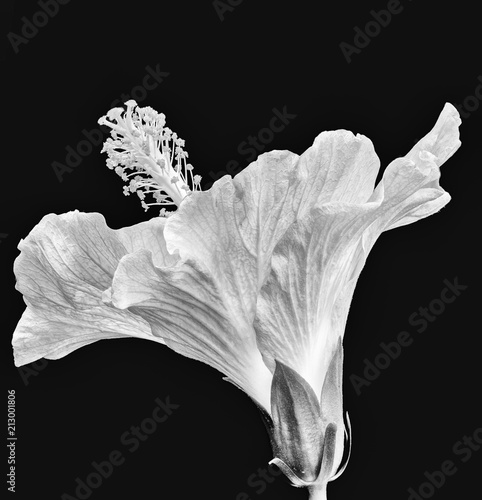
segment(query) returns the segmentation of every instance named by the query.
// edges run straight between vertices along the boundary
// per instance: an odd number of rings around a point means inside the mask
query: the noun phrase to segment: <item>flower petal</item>
[[[273,247],[291,222],[293,209],[291,199],[287,198],[290,176],[299,157],[289,152],[278,151],[261,156],[257,163],[249,165],[246,175],[239,174],[234,180],[227,176],[217,181],[209,191],[193,193],[184,200],[176,213],[169,218],[165,230],[167,248],[171,252],[178,251],[183,260],[194,259],[212,278],[218,288],[223,291],[224,299],[248,325],[253,317],[259,283],[263,278],[263,271]]]
[[[320,396],[327,368],[334,354],[338,340],[343,334],[350,297],[345,297],[345,302],[336,309],[337,299],[357,262],[353,258],[360,243],[363,229],[372,223],[371,214],[378,204],[352,205],[334,203],[315,207],[309,215],[293,224],[274,250],[270,274],[258,297],[257,312],[254,323],[259,348],[267,365],[273,370],[275,359],[292,368],[311,384],[316,394]]]
[[[171,254],[167,251],[164,233],[164,229],[167,219],[162,217],[155,217],[147,221],[131,226],[122,228],[114,231],[116,236],[125,248],[127,253],[132,253],[140,249],[146,249],[151,251],[153,260],[156,266],[172,266],[176,264],[179,259],[179,255],[175,254]]]
[[[370,249],[383,231],[428,215],[448,202],[449,196],[438,184],[440,163],[430,151],[421,151],[414,161],[408,158],[400,158],[391,163],[384,173],[383,178],[368,202],[361,204],[332,202],[318,205],[310,213],[293,224],[275,248],[271,263],[271,272],[259,295],[254,324],[260,349],[267,364],[273,369],[275,359],[294,369],[310,383],[317,394],[319,394],[339,338],[343,337],[348,311],[355,284]],[[442,152],[440,158],[449,158],[448,152],[457,146],[458,134],[457,129],[440,126],[440,119],[437,128],[446,132],[438,136],[442,145],[435,141],[430,142],[433,151]],[[451,129],[452,140],[444,134]]]
[[[305,209],[309,210],[314,204],[321,204],[331,202],[356,203],[362,203],[368,200],[373,191],[380,164],[372,143],[368,138],[360,134],[355,135],[348,130],[324,131],[316,137],[313,145],[300,157],[300,161],[297,167],[299,175],[303,180],[302,184],[303,190],[309,192],[309,195],[303,193]],[[299,216],[303,216],[302,212]]]
[[[453,155],[460,146],[459,133],[458,129],[461,123],[460,115],[455,107],[449,103],[445,103],[444,107],[439,117],[432,130],[415,145],[405,157],[417,163],[418,155],[423,151],[427,151],[434,155],[436,164],[439,167]]]
[[[431,131],[415,145],[405,158],[417,164],[423,164],[424,162],[433,163],[439,167],[454,154],[461,144],[459,137],[459,128],[461,121],[459,114],[455,107],[449,103],[446,103],[436,123]],[[450,196],[440,187],[438,182],[439,176],[435,177],[432,183],[428,183],[424,189],[434,189],[439,191],[439,197],[433,196],[430,201],[424,203],[416,204],[412,210],[407,212],[401,217],[391,222],[389,229],[402,226],[408,224],[437,212],[450,201]],[[418,193],[417,196],[423,196],[423,194]]]
[[[13,338],[15,364],[19,366],[43,357],[50,359],[58,359],[78,348],[101,339],[130,336],[162,341],[153,335],[148,323],[136,314],[106,305],[102,300],[102,293],[111,283],[114,272],[121,257],[127,253],[127,247],[137,244],[141,240],[148,244],[160,262],[164,262],[162,246],[162,224],[157,221],[144,223],[117,231],[108,228],[102,215],[94,213],[87,214],[76,211],[60,215],[48,214],[19,245],[21,253],[13,265],[17,280],[17,289],[23,294],[27,307],[17,326]]]
[[[300,157],[287,151],[274,151],[262,155],[232,180],[228,175],[217,181],[209,191],[194,193],[183,201],[177,213],[167,220],[165,235],[169,252],[178,251],[182,259],[194,259],[213,276],[218,286],[224,290],[228,301],[241,304],[241,312],[249,321],[253,318],[257,294],[265,279],[274,247],[290,225],[317,204],[329,201],[363,202],[371,195],[379,166],[379,161],[372,144],[365,136],[355,136],[350,132],[341,130],[333,132],[324,132],[316,138],[313,145]]]
[[[154,335],[162,337],[167,345],[180,354],[206,363],[227,375],[232,382],[246,392],[269,413],[269,392],[272,376],[264,364],[257,348],[256,341],[252,326],[236,315],[237,309],[231,307],[231,302],[225,301],[224,291],[218,288],[210,276],[194,261],[190,260],[180,263],[174,267],[155,268],[150,251],[141,249],[122,258],[116,271],[109,294],[105,294],[105,299],[121,310],[132,308],[150,323]]]

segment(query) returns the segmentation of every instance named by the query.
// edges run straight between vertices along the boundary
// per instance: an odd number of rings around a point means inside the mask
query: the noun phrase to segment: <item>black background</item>
[[[121,180],[107,169],[99,145],[59,182],[50,164],[64,161],[68,144],[74,148],[116,99],[141,84],[148,64],[170,75],[141,102],[167,114],[167,124],[183,138],[192,163],[206,184],[233,159],[245,168],[248,158],[238,152],[238,145],[268,125],[274,107],[297,116],[265,149],[286,149],[301,154],[322,130],[344,128],[370,137],[384,166],[405,152],[433,126],[445,102],[461,105],[475,91],[482,68],[480,64],[480,22],[473,2],[402,2],[403,10],[348,63],[338,44],[353,43],[354,27],[362,28],[372,19],[370,10],[386,9],[387,1],[341,3],[336,9],[321,2],[260,2],[245,0],[219,17],[211,1],[181,2],[126,2],[75,0],[59,7],[59,12],[16,52],[5,35],[2,108],[4,131],[1,222],[3,336],[6,355],[7,387],[17,393],[17,499],[60,498],[63,493],[74,495],[76,477],[84,480],[92,470],[91,462],[105,460],[112,450],[121,450],[126,461],[89,497],[96,500],[120,498],[201,498],[235,500],[243,490],[252,499],[307,499],[307,492],[290,487],[281,477],[263,491],[248,484],[248,478],[272,458],[268,437],[256,408],[243,393],[224,381],[214,369],[182,357],[160,345],[133,339],[102,341],[76,351],[65,358],[30,367],[37,375],[22,373],[12,364],[11,335],[24,308],[21,295],[14,290],[13,261],[18,254],[17,244],[45,214],[74,210],[101,212],[113,229],[153,217],[143,211],[136,197],[123,197]],[[448,206],[432,217],[382,235],[373,250],[357,286],[345,335],[345,404],[352,420],[354,445],[351,461],[343,476],[329,486],[329,499],[408,499],[408,488],[422,485],[425,471],[439,470],[443,461],[453,459],[458,469],[432,497],[439,499],[479,499],[481,451],[465,463],[452,451],[455,443],[482,426],[480,403],[480,311],[474,300],[479,291],[475,274],[479,251],[478,171],[480,167],[480,109],[468,114],[461,127],[462,148],[443,167],[441,184],[453,197]],[[413,334],[414,342],[358,396],[348,378],[354,374],[362,375],[364,358],[374,361],[382,342],[392,342],[403,329]],[[180,407],[132,454],[120,442],[120,435],[152,414],[155,397],[168,397]],[[422,334],[407,322],[410,315],[440,296],[446,278],[469,286]],[[6,32],[21,34],[24,16],[30,21],[40,8],[36,1],[2,2]]]

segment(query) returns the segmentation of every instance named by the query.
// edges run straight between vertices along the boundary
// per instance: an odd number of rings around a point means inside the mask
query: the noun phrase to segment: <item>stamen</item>
[[[108,156],[106,163],[108,168],[115,171],[128,184],[123,191],[126,196],[136,192],[140,199],[142,207],[146,210],[155,205],[179,205],[190,192],[202,190],[200,186],[201,176],[192,174],[192,165],[187,162],[188,154],[184,149],[185,141],[181,139],[165,125],[165,115],[156,111],[150,106],[140,108],[134,100],[130,100],[125,103],[127,109],[118,107],[110,110],[107,115],[100,118],[98,122],[111,128],[111,136],[105,141],[101,152],[106,152]],[[172,213],[162,208],[159,216],[168,216]],[[147,195],[154,200],[150,203],[145,202]]]

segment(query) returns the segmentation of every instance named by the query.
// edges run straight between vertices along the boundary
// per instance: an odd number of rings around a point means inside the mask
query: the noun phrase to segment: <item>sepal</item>
[[[271,410],[273,422],[273,437],[275,458],[273,462],[288,476],[295,485],[303,486],[316,480],[320,472],[323,453],[323,433],[321,413],[321,408],[317,396],[306,380],[294,370],[282,363],[276,360],[276,366],[273,378],[271,393]]]

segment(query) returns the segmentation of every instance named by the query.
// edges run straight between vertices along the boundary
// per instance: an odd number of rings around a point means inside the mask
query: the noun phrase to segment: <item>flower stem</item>
[[[314,486],[309,488],[309,500],[327,500],[326,489],[326,484],[322,484],[324,485]]]

